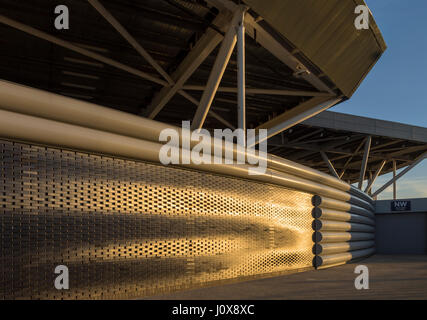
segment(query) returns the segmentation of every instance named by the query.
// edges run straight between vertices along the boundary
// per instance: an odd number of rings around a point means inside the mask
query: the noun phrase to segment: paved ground
[[[152,299],[222,299],[226,300],[231,299],[348,299],[427,299],[427,255],[419,256],[398,256],[376,255],[357,263],[340,266],[328,269],[292,274],[278,277],[256,280],[226,285],[186,291],[165,295],[150,297]],[[370,278],[370,290],[356,290],[354,286],[354,280],[356,276],[353,269],[360,264],[368,265]]]

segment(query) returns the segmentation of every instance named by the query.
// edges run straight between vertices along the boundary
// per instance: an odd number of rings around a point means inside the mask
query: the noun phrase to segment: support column
[[[320,151],[322,157],[324,161],[327,165],[332,175],[339,179],[340,179],[339,176],[336,171],[331,162],[324,151]]]
[[[379,167],[373,176],[365,190],[365,193],[369,193],[371,191],[372,187],[375,182],[377,178],[380,174],[386,162],[386,160],[383,160],[380,165]]]
[[[98,0],[87,0],[121,35],[155,70],[171,85],[173,81],[166,71],[156,62],[153,58],[136,40],[120,23]]]
[[[377,196],[379,194],[385,190],[388,187],[400,178],[425,159],[427,158],[427,152],[425,152],[416,159],[412,164],[408,166],[393,178],[386,183],[379,189],[373,194],[373,197]]]
[[[203,125],[212,103],[232,53],[237,41],[236,27],[241,19],[243,12],[247,9],[240,6],[234,15],[229,28],[225,35],[211,72],[209,76],[207,84],[192,122],[191,129],[193,130],[202,128]]]
[[[366,169],[369,157],[370,148],[371,144],[371,140],[372,140],[371,136],[368,136],[365,143],[365,146],[363,158],[360,172],[358,188],[361,189],[362,189],[364,177],[365,177]]]
[[[153,120],[156,116],[175,95],[178,92],[182,92],[181,89],[185,83],[203,62],[220,43],[223,39],[223,36],[215,30],[208,28],[177,68],[171,75],[171,77],[175,83],[173,86],[166,86],[156,92],[150,104],[145,111],[141,110],[139,113]],[[216,26],[225,31],[229,23],[231,16],[227,13],[220,12],[213,22]]]
[[[262,139],[258,135],[255,140],[254,145],[260,143],[269,138],[286,130],[303,121],[320,113],[321,112],[330,108],[341,101],[341,98],[333,98],[317,97],[313,97],[290,110],[285,112],[278,116],[257,127],[256,129],[267,129],[267,137]]]
[[[397,192],[396,187],[396,162],[397,161],[393,160],[393,200],[396,200],[397,196],[396,195]]]
[[[368,185],[371,184],[373,177],[372,171],[369,171],[368,173],[369,177],[368,181]],[[372,194],[370,190],[368,193],[368,195],[371,195]]]
[[[238,91],[238,113],[237,111],[238,119],[238,128],[243,130],[243,146],[246,146],[246,117],[245,94],[245,31],[244,22],[245,10],[242,14],[241,20],[239,23],[237,31],[237,50],[238,60],[237,58],[238,66],[238,83],[237,87]]]

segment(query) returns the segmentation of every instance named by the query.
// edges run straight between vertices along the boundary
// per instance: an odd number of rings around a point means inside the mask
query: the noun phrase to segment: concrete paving
[[[203,299],[213,300],[246,299],[250,300],[267,299],[277,300],[308,299],[427,299],[427,255],[410,256],[380,255],[376,255],[356,263],[344,265],[322,270],[304,272],[275,277],[199,289],[184,291],[171,294],[150,297],[150,299]],[[366,265],[369,269],[370,282],[368,290],[356,290],[354,284],[354,280],[359,275],[354,273],[355,267],[361,264]]]

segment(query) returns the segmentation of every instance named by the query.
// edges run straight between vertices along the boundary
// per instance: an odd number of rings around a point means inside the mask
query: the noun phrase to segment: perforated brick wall
[[[4,141],[0,141],[0,211],[1,231],[0,298],[7,299],[25,298],[59,299],[132,298],[202,286],[214,282],[245,279],[310,267],[312,262],[311,195],[279,187],[246,180],[154,164]],[[69,270],[69,290],[57,290],[54,286],[54,270],[57,265],[66,265]]]

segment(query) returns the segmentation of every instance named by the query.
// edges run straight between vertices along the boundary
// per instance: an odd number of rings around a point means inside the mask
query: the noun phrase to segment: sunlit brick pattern
[[[312,261],[311,195],[271,185],[206,173],[115,158],[9,142],[0,140],[0,204],[1,236],[0,297],[8,299],[23,298],[59,299],[132,298],[202,286],[209,283],[252,278],[309,267]],[[70,290],[54,289],[55,266],[63,264],[70,269]]]

